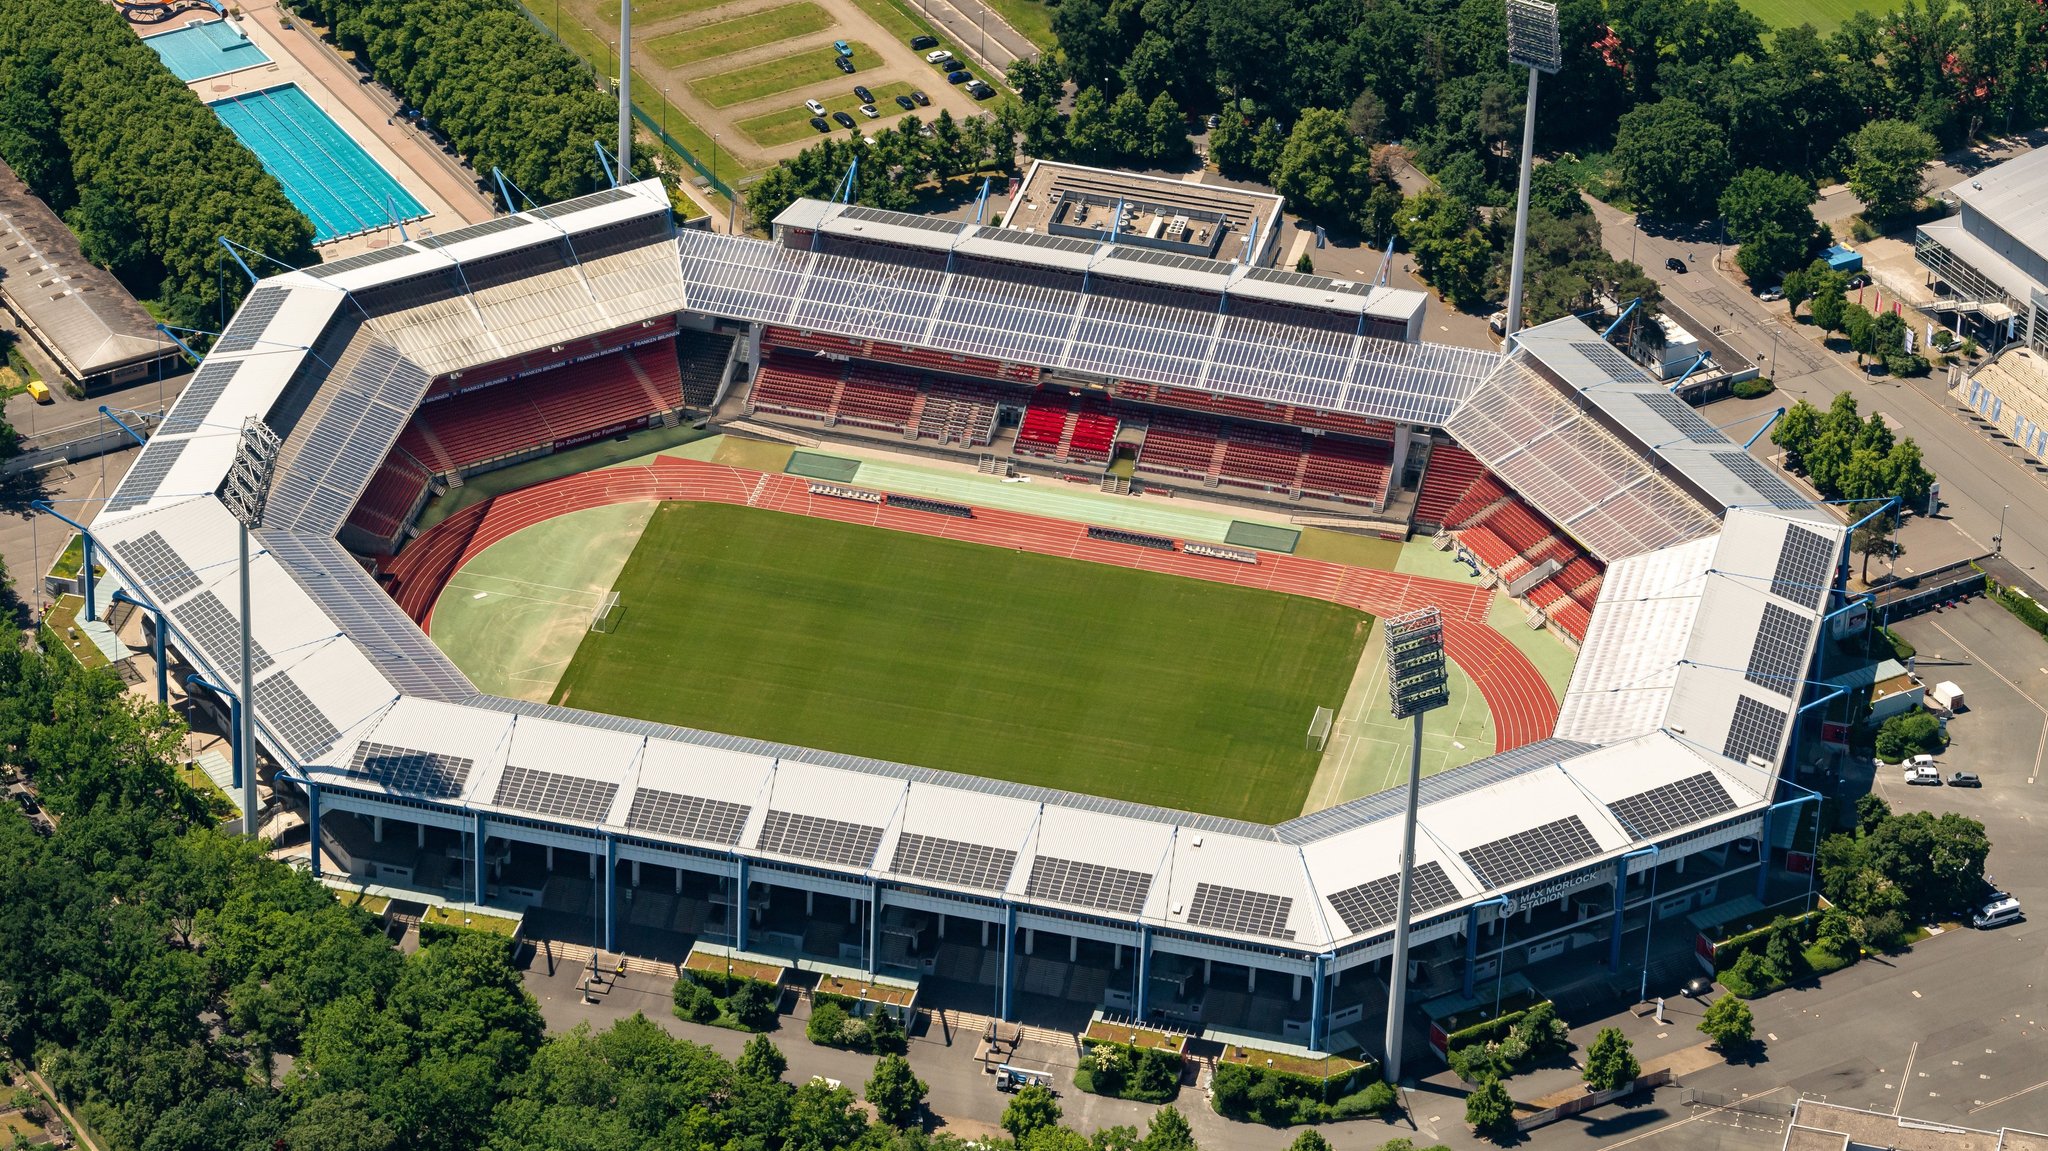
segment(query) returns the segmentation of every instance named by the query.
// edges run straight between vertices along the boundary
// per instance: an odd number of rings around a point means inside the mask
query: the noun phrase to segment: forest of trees
[[[1012,110],[1006,106],[991,114],[959,120],[943,109],[928,124],[912,113],[875,135],[872,147],[859,135],[828,137],[768,171],[748,192],[746,204],[754,226],[763,230],[792,202],[799,197],[834,198],[854,161],[859,160],[853,200],[858,203],[891,210],[910,211],[930,184],[966,173],[1013,170],[1016,152],[1005,144],[1016,133]]]
[[[293,264],[311,263],[313,227],[226,126],[171,74],[112,7],[97,0],[0,0],[0,157],[71,226],[87,258],[114,273],[132,292],[172,323],[212,329],[239,300],[247,284],[215,239],[224,235]]]

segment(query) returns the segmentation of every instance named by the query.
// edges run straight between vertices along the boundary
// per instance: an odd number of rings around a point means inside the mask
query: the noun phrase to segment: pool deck
[[[187,86],[205,102],[295,83],[381,166],[423,205],[429,217],[408,223],[408,232],[416,237],[427,231],[444,231],[491,218],[494,213],[489,201],[478,191],[462,160],[447,155],[414,127],[390,117],[391,97],[381,86],[360,84],[355,70],[324,46],[310,30],[280,27],[281,12],[272,0],[244,6],[237,27],[270,58],[270,63],[193,82]],[[330,260],[390,245],[400,239],[397,228],[386,227],[319,245],[323,258]],[[133,26],[140,35],[155,35],[215,17],[209,12],[188,14],[160,24]]]

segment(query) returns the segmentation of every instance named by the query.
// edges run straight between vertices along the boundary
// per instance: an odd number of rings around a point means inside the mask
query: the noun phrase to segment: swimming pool
[[[288,198],[316,225],[316,244],[428,215],[423,206],[294,83],[225,99],[210,106],[282,185]]]
[[[267,63],[270,59],[227,20],[214,20],[189,25],[177,31],[146,37],[144,42],[156,51],[165,64],[180,80],[188,83]]]

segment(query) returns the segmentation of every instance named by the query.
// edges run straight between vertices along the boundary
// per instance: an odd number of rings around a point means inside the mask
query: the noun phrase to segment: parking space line
[[[2048,708],[2036,700],[2014,681],[2006,676],[1994,665],[1978,656],[1938,622],[1930,621],[1930,625],[1952,643],[1978,666],[1992,674],[2045,717],[2040,737],[2037,743],[2037,752],[2027,782],[2032,785],[2040,776],[2044,753],[2048,753]]]
[[[2036,1091],[2048,1086],[2048,1081],[2043,1081],[1989,1102],[1983,1103],[1971,1109],[1967,1114],[1974,1114],[2005,1103]]]
[[[1893,1113],[1896,1116],[1902,1114],[1903,1098],[1912,1075],[1913,1063],[1917,1055],[1918,1040],[1914,1040],[1911,1045],[1905,1067],[1901,1076]]]
[[[1614,1151],[1679,1127],[1731,1112],[1739,1112],[1739,1107],[1731,1105],[1701,1109],[1697,1114],[1644,1132],[1618,1142],[1602,1145],[1601,1151]],[[1741,1102],[1748,1103],[1786,1090],[1788,1086],[1782,1085],[1767,1091],[1745,1097]]]

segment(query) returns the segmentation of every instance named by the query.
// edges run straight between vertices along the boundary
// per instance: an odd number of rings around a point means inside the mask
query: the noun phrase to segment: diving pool
[[[156,51],[167,67],[182,81],[189,83],[267,63],[270,58],[226,20],[213,20],[189,25],[179,30],[146,37],[143,42]]]
[[[210,106],[283,186],[287,196],[316,226],[316,244],[426,216],[424,207],[294,83],[216,101]]]

